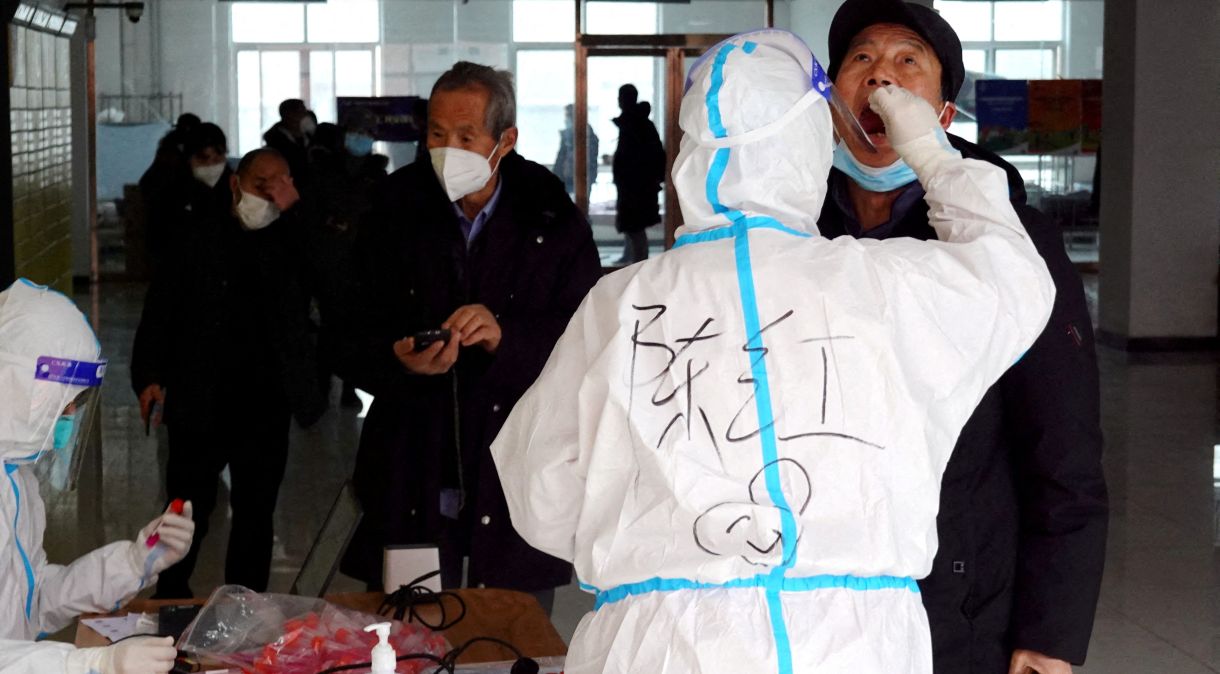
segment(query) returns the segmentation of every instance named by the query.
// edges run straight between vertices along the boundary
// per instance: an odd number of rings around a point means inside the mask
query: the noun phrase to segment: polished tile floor
[[[1078,670],[1090,674],[1190,674],[1220,671],[1220,458],[1217,409],[1220,361],[1215,354],[1175,354],[1137,357],[1104,348],[1100,352],[1107,473],[1113,508],[1104,585],[1088,665]],[[105,541],[130,537],[157,512],[164,499],[161,478],[165,452],[164,436],[145,437],[128,379],[130,349],[142,299],[141,286],[108,283],[102,287],[97,308],[104,351],[112,363],[103,391],[106,403],[100,461],[102,480],[86,480],[78,492],[49,502],[48,555],[62,562]],[[321,423],[307,431],[294,428],[289,469],[280,497],[271,590],[286,592],[341,483],[350,474],[360,427],[357,409],[333,406]],[[204,592],[220,584],[227,527],[223,493],[195,580],[196,592]],[[554,620],[566,638],[592,602],[572,586],[559,592]],[[352,579],[338,578],[334,589],[360,589]],[[90,297],[77,298],[89,311]]]

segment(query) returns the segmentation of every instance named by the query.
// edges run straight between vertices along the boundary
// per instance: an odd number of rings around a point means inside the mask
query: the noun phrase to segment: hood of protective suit
[[[680,124],[684,134],[672,174],[685,222],[679,235],[720,227],[743,217],[770,217],[791,228],[816,235],[816,220],[826,194],[834,140],[832,121],[826,97],[830,83],[806,44],[791,32],[764,30],[735,36],[714,47],[692,67],[680,113]]]
[[[0,461],[32,460],[49,447],[55,421],[68,404],[87,387],[35,379],[38,358],[44,356],[83,361],[97,361],[100,355],[100,344],[85,318],[70,299],[57,292],[22,279],[0,293],[0,397]]]

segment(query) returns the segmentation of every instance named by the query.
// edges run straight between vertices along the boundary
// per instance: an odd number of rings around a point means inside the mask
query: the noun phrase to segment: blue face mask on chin
[[[372,137],[361,134],[352,134],[350,133],[345,135],[345,147],[350,154],[357,157],[361,157],[368,156],[372,152],[374,141]]]
[[[60,451],[66,448],[73,437],[76,423],[76,414],[64,414],[57,419],[54,426],[53,437],[53,450]]]
[[[841,171],[864,189],[873,192],[889,192],[905,186],[917,180],[916,172],[900,158],[887,167],[871,167],[863,164],[857,160],[844,143],[840,140],[833,153],[833,166]]]

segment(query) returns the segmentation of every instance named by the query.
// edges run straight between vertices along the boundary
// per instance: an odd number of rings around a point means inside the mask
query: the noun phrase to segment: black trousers
[[[266,591],[269,579],[273,540],[273,517],[287,461],[290,415],[286,404],[263,401],[257,405],[233,405],[228,416],[207,427],[171,424],[169,428],[169,453],[166,484],[168,498],[192,500],[196,530],[191,550],[183,561],[163,572],[159,578],[154,598],[188,598],[193,596],[189,583],[196,564],[200,547],[209,529],[209,519],[216,505],[219,477],[226,464],[230,470],[232,519],[225,564],[225,583],[241,585],[259,592]]]
[[[628,232],[624,234],[625,245],[622,259],[624,263],[630,264],[644,260],[649,257],[649,245],[646,231],[641,230],[639,231]]]

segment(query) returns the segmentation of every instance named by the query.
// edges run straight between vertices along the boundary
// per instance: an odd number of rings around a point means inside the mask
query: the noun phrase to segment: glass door
[[[652,191],[646,176],[651,148],[659,141],[658,149],[664,157],[664,172],[667,177],[671,165],[664,147],[668,135],[665,55],[602,55],[591,53],[588,62],[586,119],[588,184],[582,198],[605,266],[613,266],[626,261],[627,233],[643,227],[651,255],[659,253],[665,246],[665,221],[667,206],[664,190]],[[629,86],[635,89],[635,101],[621,100],[620,90]],[[616,157],[620,173],[615,175]],[[573,198],[577,197],[573,180]],[[574,169],[575,155],[571,154]]]
[[[668,248],[682,220],[676,193],[669,178],[682,139],[678,118],[684,86],[686,66],[707,47],[685,45],[682,37],[675,45],[622,47],[597,45],[577,48],[577,100],[583,101],[588,139],[597,138],[598,165],[577,173],[575,184],[587,187],[585,193],[575,190],[574,198],[590,219],[604,262],[611,267],[621,257],[627,242],[622,229],[630,225],[613,171],[614,153],[620,150],[621,125],[615,122],[624,114],[619,105],[619,88],[626,84],[634,85],[638,93],[636,109],[643,112],[662,143],[665,157],[665,181],[659,194],[658,222],[646,228],[650,256]],[[702,36],[701,41],[716,44],[720,36]]]

